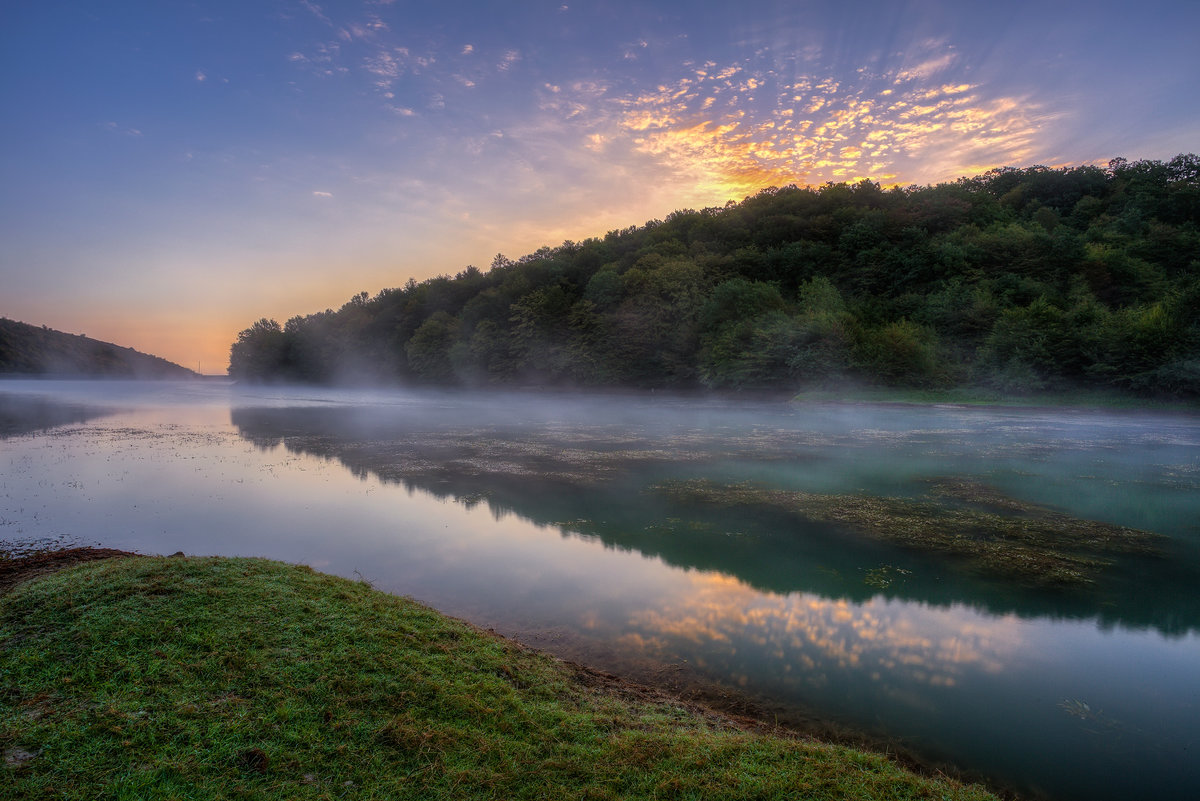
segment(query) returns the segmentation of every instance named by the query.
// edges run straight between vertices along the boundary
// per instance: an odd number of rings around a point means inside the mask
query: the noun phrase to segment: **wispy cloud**
[[[360,76],[383,98],[382,108],[401,116],[414,116],[412,105],[399,105],[394,102],[400,95],[430,110],[445,108],[447,94],[454,89],[472,89],[491,76],[506,74],[523,58],[521,52],[514,48],[501,49],[485,55],[480,53],[475,44],[467,43],[447,48],[433,39],[406,41],[401,26],[374,13],[344,18],[327,16],[324,9],[308,0],[301,4],[336,31],[335,35],[287,55],[288,62],[321,76]]]
[[[105,123],[101,127],[106,131],[132,137],[143,137],[142,131],[136,128],[122,126],[115,122],[110,121]]]
[[[288,54],[286,58],[292,64],[303,67],[317,75],[330,76],[337,74],[345,74],[349,72],[348,68],[339,63],[342,49],[341,43],[334,41],[316,43],[305,52],[299,51],[294,51]]]
[[[521,53],[517,50],[510,49],[504,53],[497,65],[497,69],[502,72],[506,72],[510,70],[514,64],[521,60]]]
[[[946,69],[956,60],[956,54],[952,52],[947,52],[923,60],[909,67],[904,68],[898,71],[895,79],[897,83],[913,80],[926,80]]]
[[[363,59],[363,68],[374,77],[376,86],[385,89],[390,88],[392,82],[406,71],[409,54],[406,48],[397,48],[393,50],[380,50],[372,53]]]
[[[300,5],[308,11],[315,17],[326,24],[332,26],[333,22],[324,12],[320,6],[310,0],[299,0]]]

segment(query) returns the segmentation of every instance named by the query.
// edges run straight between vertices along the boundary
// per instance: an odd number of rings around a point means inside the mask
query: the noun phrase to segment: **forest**
[[[343,307],[279,322],[263,318],[241,332],[231,348],[229,374],[239,380],[461,386],[561,386],[779,392],[848,385],[910,388],[976,387],[1013,395],[1090,388],[1169,398],[1200,397],[1200,157],[1189,153],[1166,161],[1113,159],[1105,166],[1001,168],[955,182],[884,189],[872,181],[768,189],[720,208],[689,209],[595,238],[540,249],[515,261],[498,254],[486,271],[470,265],[458,273],[352,297]]]
[[[81,376],[116,378],[163,379],[195,378],[197,373],[161,358],[108,342],[0,317],[0,375],[71,377]]]

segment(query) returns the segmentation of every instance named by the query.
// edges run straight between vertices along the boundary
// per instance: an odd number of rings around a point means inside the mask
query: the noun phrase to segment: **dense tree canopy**
[[[1200,396],[1200,157],[1181,154],[1168,162],[1112,160],[1107,167],[997,169],[952,183],[885,190],[873,182],[769,189],[720,209],[687,210],[597,238],[541,249],[515,262],[499,255],[486,272],[477,268],[352,298],[343,308],[291,319],[284,326],[263,319],[241,333],[231,352],[230,375],[248,380],[361,381],[468,385],[513,384],[788,390],[846,380],[895,386],[937,387],[967,384],[1017,392],[1089,386],[1175,396]]]
[[[79,376],[118,378],[166,379],[194,378],[197,373],[161,358],[108,342],[4,318],[0,318],[0,374],[56,376],[60,377]]]

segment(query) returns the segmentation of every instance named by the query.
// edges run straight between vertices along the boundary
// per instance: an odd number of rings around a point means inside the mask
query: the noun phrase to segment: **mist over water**
[[[1200,418],[1159,414],[743,402],[647,396],[401,393],[186,384],[9,381],[0,389],[0,540],[59,539],[155,553],[262,555],[366,580],[562,655],[692,692],[725,686],[788,723],[857,729],[1018,788],[1061,798],[1191,797],[1200,792],[1200,581]],[[1040,524],[1049,532],[1098,532],[1094,548],[1064,540],[1045,559],[1085,572],[1067,585],[1007,564],[1042,552],[1000,550],[992,561],[971,560],[953,543],[898,539],[890,529],[917,512],[963,528],[981,548]]]

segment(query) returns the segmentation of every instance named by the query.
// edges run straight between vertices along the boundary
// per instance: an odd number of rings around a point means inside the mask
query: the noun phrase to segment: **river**
[[[6,380],[0,383],[0,541],[99,545],[141,552],[264,556],[363,580],[567,658],[673,688],[679,693],[836,737],[852,733],[1023,793],[1057,799],[1197,798],[1200,789],[1200,417],[1157,413],[747,401],[505,392],[474,394],[247,387],[207,381],[175,383]]]

